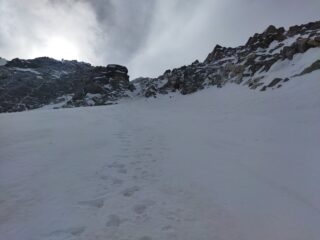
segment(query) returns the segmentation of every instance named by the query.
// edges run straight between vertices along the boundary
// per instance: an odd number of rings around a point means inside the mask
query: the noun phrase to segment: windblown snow
[[[310,74],[295,78],[277,90],[263,92],[255,91],[233,84],[226,85],[223,89],[211,88],[186,96],[175,94],[162,96],[156,99],[137,99],[111,106],[53,110],[42,110],[0,115],[0,238],[7,240],[123,240],[127,239],[148,240],[172,239],[195,240],[302,240],[320,240],[320,147],[320,87],[319,70]]]

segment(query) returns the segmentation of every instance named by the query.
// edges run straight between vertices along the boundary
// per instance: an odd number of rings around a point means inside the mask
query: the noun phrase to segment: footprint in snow
[[[162,226],[161,230],[166,232],[170,232],[173,231],[173,227],[171,225],[167,225],[163,227]]]
[[[121,174],[127,174],[127,169],[121,168],[122,169],[118,169],[117,172]]]
[[[120,164],[115,162],[113,163],[108,165],[109,168],[125,168],[125,165],[124,164]]]
[[[104,200],[102,197],[101,199],[97,199],[86,201],[81,201],[77,203],[80,205],[87,206],[97,208],[102,208],[104,205]]]
[[[104,181],[109,179],[110,178],[106,175],[102,175],[101,174],[100,179],[104,180]]]
[[[147,209],[148,208],[154,205],[155,203],[156,202],[151,200],[147,200],[145,201],[144,201],[138,204],[134,205],[133,210],[136,214],[140,214],[139,215],[144,213]]]
[[[63,239],[67,239],[66,238],[75,236],[77,237],[81,235],[85,230],[85,227],[83,226],[79,226],[81,227],[75,227],[59,230],[54,231],[47,235],[48,238],[49,236],[49,239],[56,238],[54,237],[59,237],[59,238],[63,237]]]
[[[130,162],[131,165],[139,165],[142,161],[141,160],[138,160]]]
[[[126,197],[130,197],[134,195],[134,194],[140,190],[140,187],[136,186],[135,186],[128,188],[123,191],[122,190],[122,195]]]
[[[107,227],[119,227],[122,223],[126,221],[125,219],[121,219],[118,215],[110,215],[106,224]]]
[[[138,239],[140,240],[151,240],[153,239],[149,236],[144,236],[140,238]]]
[[[122,185],[124,181],[120,179],[116,178],[115,177],[112,181],[112,185]]]

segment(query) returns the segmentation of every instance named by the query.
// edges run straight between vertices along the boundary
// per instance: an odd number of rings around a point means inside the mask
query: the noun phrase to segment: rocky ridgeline
[[[71,61],[59,61],[45,57],[30,60],[14,59],[8,62],[0,57],[0,112],[13,112],[39,108],[49,104],[57,108],[87,106],[107,105],[116,103],[119,99],[131,96],[155,97],[159,94],[166,94],[172,92],[179,92],[183,94],[189,94],[211,86],[222,87],[228,83],[234,83],[244,85],[250,88],[264,91],[281,87],[284,83],[294,78],[320,69],[320,21],[291,27],[287,30],[270,26],[262,33],[253,35],[245,45],[235,48],[228,48],[217,45],[203,62],[195,61],[190,65],[166,71],[163,75],[156,78],[138,78],[129,83],[128,68],[118,65],[109,65],[105,67],[95,67],[83,62]]]
[[[117,65],[109,65],[106,67],[94,67],[86,63],[74,61],[59,61],[45,57],[29,60],[14,59],[0,67],[0,112],[12,112],[21,111],[38,108],[50,104],[55,104],[59,107],[70,107],[85,106],[104,105],[113,103],[118,99],[127,96],[126,93],[133,90],[133,86],[129,81],[128,71],[125,67]]]
[[[154,79],[141,78],[134,81],[135,85],[139,85],[143,95],[147,97],[178,91],[182,94],[189,94],[209,86],[221,87],[230,82],[246,85],[253,89],[259,89],[262,91],[272,88],[281,87],[281,84],[290,80],[294,75],[290,75],[283,77],[276,77],[272,79],[268,75],[271,67],[278,63],[286,61],[290,61],[298,54],[304,53],[312,48],[320,48],[320,21],[310,23],[303,25],[291,27],[287,30],[270,26],[261,34],[256,34],[247,41],[246,45],[235,48],[228,48],[217,45],[214,49],[203,62],[196,61],[190,65],[171,70],[167,70],[164,74]],[[320,54],[317,59],[313,62],[305,69],[297,74],[298,75],[309,73],[320,68]]]

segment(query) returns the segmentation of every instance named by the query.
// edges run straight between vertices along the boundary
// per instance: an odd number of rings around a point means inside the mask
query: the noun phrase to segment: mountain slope
[[[89,64],[75,61],[59,61],[45,57],[28,60],[14,59],[8,62],[1,59],[0,68],[0,112],[10,112],[23,111],[42,107],[48,105],[53,108],[108,105],[116,103],[121,99],[143,96],[150,97],[177,91],[185,95],[213,86],[222,87],[229,83],[241,84],[250,88],[264,91],[282,87],[287,82],[295,79],[300,75],[304,75],[320,69],[320,21],[291,27],[287,30],[270,26],[262,33],[252,36],[245,45],[234,48],[227,48],[217,45],[203,62],[196,61],[190,65],[167,71],[162,75],[155,79],[145,78],[134,79],[130,84],[127,68],[119,65],[109,65],[105,67],[94,67]]]
[[[192,240],[196,239],[253,240],[288,240],[299,239],[318,240],[320,236],[320,193],[319,184],[320,152],[319,148],[320,136],[320,84],[318,71],[287,82],[285,87],[262,93],[230,84],[222,88],[209,88],[191,95],[185,96],[175,93],[153,99],[138,98],[112,106],[105,107],[34,111],[0,115],[1,137],[0,142],[0,237],[7,240],[40,240],[135,239],[142,240],[179,239]]]
[[[166,71],[163,75],[155,79],[138,79],[135,84],[142,85],[143,92],[146,97],[160,93],[164,94],[173,91],[178,91],[184,94],[189,94],[210,86],[222,87],[227,83],[235,83],[249,86],[252,89],[258,89],[263,91],[280,87],[286,82],[300,75],[320,69],[319,61],[320,51],[320,22],[312,23],[291,27],[287,30],[270,26],[262,34],[256,34],[247,41],[246,45],[235,48],[228,48],[217,45],[214,49],[203,62],[196,61],[190,65],[175,69]],[[307,69],[308,67],[309,71],[303,71]]]

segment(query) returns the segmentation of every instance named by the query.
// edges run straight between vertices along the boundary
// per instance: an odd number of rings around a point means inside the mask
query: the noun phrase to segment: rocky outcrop
[[[162,75],[152,80],[153,83],[147,92],[147,97],[151,96],[154,97],[158,94],[164,94],[177,91],[183,94],[189,94],[210,86],[222,87],[227,83],[233,83],[242,84],[252,89],[259,89],[263,91],[276,88],[281,87],[281,83],[287,82],[292,76],[281,77],[269,80],[267,76],[271,68],[277,63],[287,60],[291,61],[298,54],[302,54],[313,48],[320,48],[320,21],[298,26],[294,26],[286,30],[283,28],[277,28],[271,25],[263,32],[259,34],[257,33],[249,39],[245,45],[234,48],[229,48],[216,45],[213,50],[202,63],[197,61],[188,66],[184,66],[172,70],[168,70]],[[302,73],[307,73],[318,69],[318,62],[313,64]]]
[[[285,33],[285,29],[283,27],[279,28],[274,27],[276,26],[271,25],[261,34],[255,34],[252,38],[251,36],[245,46],[249,48],[251,51],[256,50],[259,48],[268,48],[273,41],[278,41],[280,42],[286,39]]]
[[[128,69],[124,66],[112,64],[105,67],[96,67],[89,71],[86,75],[83,81],[78,86],[72,99],[66,103],[63,107],[93,106],[102,105],[108,105],[113,103],[120,98],[127,97],[127,91],[134,91],[134,86],[129,82]]]
[[[4,66],[0,66],[0,112],[8,112],[23,111],[38,108],[50,104],[57,104],[63,107],[91,106],[108,104],[126,96],[127,91],[132,91],[134,87],[129,81],[128,71],[127,68],[119,65],[109,65],[106,67],[95,67],[83,62],[71,61],[59,61],[45,57],[30,60],[14,59],[8,62]]]
[[[304,38],[300,37],[302,38],[298,38],[298,40],[291,45],[289,46],[284,47],[281,52],[282,59],[287,59],[292,60],[294,55],[298,53],[303,53],[307,51],[308,49],[313,48],[320,47],[320,37],[310,38]]]

